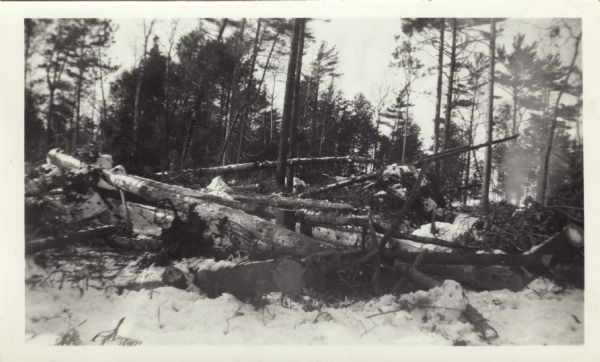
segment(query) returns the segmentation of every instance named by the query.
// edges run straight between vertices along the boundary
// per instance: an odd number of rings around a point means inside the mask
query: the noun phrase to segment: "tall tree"
[[[513,51],[509,54],[504,47],[499,47],[498,52],[498,57],[503,66],[497,74],[497,83],[508,92],[512,100],[512,134],[518,133],[519,125],[523,115],[523,111],[527,105],[527,98],[531,96],[531,85],[535,82],[534,78],[537,55],[538,42],[535,42],[527,46],[524,41],[525,37],[523,34],[517,34],[513,39],[512,45]]]
[[[294,26],[290,48],[290,52],[288,64],[284,101],[283,116],[281,125],[276,175],[276,181],[279,188],[283,191],[285,190],[286,162],[289,149],[289,135],[291,120],[293,116],[293,101],[295,87],[294,83],[296,74],[296,69],[301,28],[301,19],[294,19]]]
[[[496,41],[496,20],[492,18],[490,25],[489,56],[489,72],[488,95],[487,131],[487,142],[491,142],[493,135],[494,113],[494,86],[495,82]],[[491,176],[492,160],[492,147],[491,145],[485,148],[485,153],[484,172],[482,184],[482,189],[481,208],[482,212],[487,213],[489,209],[489,196]]]
[[[575,65],[579,52],[579,48],[582,36],[581,32],[577,35],[575,35],[570,27],[565,24],[567,29],[570,33],[570,37],[574,40],[573,50],[573,54],[565,76],[562,80],[558,94],[555,99],[552,111],[550,130],[549,131],[544,154],[543,155],[539,193],[536,199],[545,206],[547,202],[547,190],[549,174],[549,167],[555,133],[557,125],[562,97],[569,87],[569,80],[575,69]]]
[[[153,30],[156,21],[155,19],[151,20],[149,25],[147,24],[145,18],[142,22],[143,28],[143,33],[142,56],[140,66],[140,70],[137,79],[135,95],[134,101],[133,120],[133,143],[136,148],[138,141],[140,124],[140,99],[142,88],[142,80],[144,76],[147,55],[148,49],[148,42]],[[135,147],[134,150],[135,153]]]
[[[306,19],[299,19],[299,31],[295,69],[294,82],[294,87],[292,101],[292,118],[290,124],[290,129],[289,150],[288,154],[291,159],[297,156],[298,128],[298,122],[300,106],[299,107],[300,99],[300,85],[302,70],[302,63],[304,47]],[[294,168],[289,166],[287,176],[286,188],[288,192],[292,192],[293,188]]]
[[[248,120],[247,119],[249,115],[251,106],[250,101],[253,90],[254,74],[256,63],[256,61],[260,47],[261,37],[261,25],[262,19],[257,19],[256,31],[254,39],[252,55],[251,56],[247,82],[245,92],[241,115],[238,148],[236,158],[236,163],[239,163],[241,159],[243,147],[245,132]]]

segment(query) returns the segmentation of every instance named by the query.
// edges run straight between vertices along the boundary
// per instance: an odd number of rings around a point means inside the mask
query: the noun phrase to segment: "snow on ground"
[[[387,295],[367,301],[342,302],[336,307],[322,307],[317,310],[307,311],[298,303],[285,298],[285,306],[281,302],[281,293],[267,295],[268,303],[264,308],[255,308],[226,293],[214,299],[207,298],[197,289],[182,290],[171,287],[162,287],[151,290],[125,291],[119,295],[114,288],[96,290],[91,288],[82,292],[67,282],[60,288],[58,282],[30,285],[26,286],[26,337],[29,344],[54,345],[60,336],[68,332],[78,334],[82,344],[99,344],[100,340],[90,341],[97,333],[114,329],[120,319],[125,318],[118,331],[118,338],[106,344],[170,345],[175,344],[391,344],[421,345],[486,344],[469,323],[463,320],[460,312],[468,301],[481,313],[498,332],[499,338],[488,343],[505,345],[556,344],[582,344],[584,335],[583,314],[583,290],[561,290],[546,279],[537,279],[522,291],[514,293],[506,290],[483,292],[464,292],[458,283],[451,281],[429,291],[420,291],[397,297]],[[186,271],[190,268],[211,269],[235,265],[231,262],[196,258],[181,261],[176,265]],[[125,273],[139,281],[159,278],[161,268],[153,267],[138,276],[131,276],[132,269]],[[26,275],[30,278],[35,275],[48,276],[48,271],[27,260]]]
[[[210,183],[206,188],[206,189],[209,194],[221,197],[228,199],[233,199],[229,194],[232,190],[223,179],[220,175],[212,179]]]

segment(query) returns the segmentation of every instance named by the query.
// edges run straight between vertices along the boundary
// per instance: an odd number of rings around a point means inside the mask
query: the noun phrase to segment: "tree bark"
[[[284,103],[283,116],[281,124],[276,176],[276,182],[281,191],[285,191],[285,187],[286,161],[289,150],[289,135],[291,120],[293,116],[293,105],[295,72],[295,68],[297,63],[298,50],[298,46],[300,35],[301,19],[294,19],[294,29],[290,47],[290,53],[288,65]]]
[[[300,88],[302,69],[302,63],[304,47],[305,29],[305,25],[306,19],[300,19],[300,24],[298,46],[295,69],[294,85],[292,107],[292,116],[290,124],[289,152],[288,154],[289,158],[293,158],[297,156],[298,120],[299,116]],[[288,193],[293,190],[294,166],[287,166],[287,176],[286,187]]]
[[[457,33],[458,29],[458,21],[456,18],[452,20],[452,42],[451,47],[450,66],[448,83],[446,105],[446,110],[444,128],[444,140],[443,145],[444,149],[448,149],[450,140],[450,135],[451,121],[453,105],[454,78],[456,66]]]
[[[443,65],[444,46],[445,20],[443,17],[440,21],[439,30],[440,34],[439,39],[438,64],[437,85],[436,106],[434,122],[434,139],[433,152],[438,154],[439,146],[439,141],[440,137],[439,133],[440,125],[440,117],[441,113],[442,97],[443,71]]]
[[[259,45],[261,25],[261,19],[258,19],[253,48],[251,59],[250,70],[248,77],[244,99],[243,109],[241,118],[240,123],[240,135],[238,144],[238,148],[236,158],[236,163],[240,162],[243,150],[243,145],[245,134],[245,129],[247,120],[249,113],[250,107],[249,102],[250,98],[250,94],[252,91],[252,86],[254,78],[254,73],[256,61],[259,49]]]
[[[495,55],[496,51],[495,47],[496,35],[496,20],[491,18],[491,25],[489,49],[490,64],[489,69],[488,107],[487,134],[487,142],[491,144],[493,135],[494,114],[494,98],[495,64]],[[492,147],[490,146],[486,147],[485,154],[484,172],[482,186],[481,210],[485,215],[489,210],[489,197],[491,177],[492,159]]]

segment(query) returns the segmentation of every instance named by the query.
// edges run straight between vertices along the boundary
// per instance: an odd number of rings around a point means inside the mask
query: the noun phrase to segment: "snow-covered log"
[[[525,287],[526,283],[524,276],[518,269],[505,266],[499,266],[495,265],[491,266],[457,265],[437,265],[430,264],[426,265],[422,265],[419,269],[425,273],[445,279],[452,279],[473,289],[478,290],[496,290],[507,289],[513,291],[520,291]]]
[[[175,185],[171,185],[140,177],[125,174],[119,166],[109,170],[102,170],[103,177],[109,184],[135,194],[142,197],[154,200],[169,199],[175,204],[180,203],[186,198],[190,197],[209,202],[216,203],[241,210],[253,214],[260,213],[260,208],[267,205],[276,207],[297,209],[301,208],[310,209],[345,211],[354,210],[354,206],[346,203],[336,203],[320,200],[309,200],[277,195],[265,195],[233,193],[228,197],[224,194],[214,194],[199,190],[194,190]],[[64,153],[58,149],[53,149],[48,154],[48,160],[55,165],[67,169],[77,169],[89,166],[75,158]]]
[[[520,254],[516,255],[492,254],[457,253],[435,252],[428,252],[421,263],[426,264],[466,265],[477,265],[481,266],[494,265],[514,266],[537,267],[546,268],[548,262],[554,257],[550,255],[524,255]],[[384,259],[389,260],[396,260],[407,263],[412,263],[420,253],[413,252],[409,252],[398,250],[386,250],[384,254]]]
[[[190,206],[195,206],[193,211],[216,230],[223,230],[228,233],[244,236],[231,241],[235,247],[253,254],[259,255],[282,254],[303,257],[322,250],[331,249],[329,245],[278,226],[272,223],[239,210],[244,204],[234,200],[229,200],[194,190],[155,181],[110,170],[101,170],[103,178],[111,185],[150,201],[155,202],[160,200],[169,199],[175,207],[188,213]],[[69,169],[87,166],[78,160],[61,152],[54,150],[47,155],[51,162],[63,168]],[[215,201],[232,203],[236,208],[231,207],[216,203]]]
[[[310,209],[319,210],[342,211],[352,211],[356,209],[353,205],[346,203],[336,203],[323,200],[304,199],[274,195],[246,194],[238,193],[230,193],[230,195],[234,200],[247,203],[252,203],[257,205],[272,206],[287,209]]]
[[[155,175],[160,177],[169,176],[187,175],[190,176],[202,176],[231,173],[260,170],[265,169],[273,169],[277,167],[277,161],[258,161],[254,162],[228,165],[204,168],[186,169],[182,170],[156,173]],[[330,157],[298,158],[292,158],[287,160],[287,166],[311,165],[318,164],[342,162],[353,163],[378,163],[378,161],[373,159],[362,157],[340,156],[334,156]]]

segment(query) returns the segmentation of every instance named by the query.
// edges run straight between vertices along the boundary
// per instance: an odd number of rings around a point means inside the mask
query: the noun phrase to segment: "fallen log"
[[[352,211],[356,209],[353,205],[345,203],[335,203],[324,200],[302,199],[298,198],[286,197],[278,195],[264,195],[254,194],[230,193],[228,194],[235,200],[241,202],[252,203],[257,205],[270,206],[281,208],[294,209],[302,208],[307,209],[345,211]]]
[[[214,238],[223,238],[223,244],[230,243],[236,248],[257,257],[261,256],[279,254],[303,257],[319,251],[333,249],[330,245],[286,229],[232,207],[209,202],[204,198],[205,194],[200,192],[139,177],[102,169],[102,176],[111,185],[141,197],[152,202],[169,198],[177,210],[187,213],[190,209],[209,225]],[[78,160],[61,152],[54,150],[49,153],[48,157],[55,165],[68,169],[87,166]],[[242,204],[234,200],[226,200],[229,202]]]
[[[315,226],[322,226],[326,227],[337,226],[349,226],[368,227],[369,221],[367,215],[342,215],[334,213],[309,213],[301,211],[295,213],[297,220]],[[424,237],[396,231],[390,236],[394,239],[408,240],[424,244],[428,244],[457,249],[463,249],[472,250],[476,248],[436,238]],[[377,233],[383,234],[391,226],[386,224],[374,217],[373,227]]]
[[[274,195],[252,195],[237,193],[233,193],[230,197],[212,194],[208,192],[186,188],[179,186],[167,184],[137,176],[133,179],[127,175],[118,166],[111,170],[101,169],[102,175],[105,181],[114,186],[123,189],[128,188],[136,191],[128,191],[144,198],[148,193],[152,194],[150,198],[156,200],[171,198],[172,203],[182,202],[184,198],[189,197],[216,203],[253,214],[261,214],[261,208],[265,206],[271,206],[298,209],[302,208],[309,209],[348,211],[355,210],[354,206],[346,203],[336,203],[320,200],[310,200]],[[48,154],[48,160],[53,164],[62,168],[71,170],[87,167],[91,167],[57,149],[53,149]]]
[[[493,265],[516,266],[547,268],[548,263],[554,257],[551,255],[528,255],[518,254],[514,255],[496,254],[453,253],[437,252],[428,252],[421,263],[426,264],[465,265],[473,265],[486,266]],[[386,250],[384,254],[384,260],[396,260],[407,263],[411,263],[415,261],[419,253],[413,252],[409,252],[398,250]]]
[[[228,268],[222,268],[215,270],[202,270],[195,273],[194,278],[194,284],[212,298],[219,296],[222,292],[228,292],[238,297],[247,297],[275,292],[292,292],[297,291],[305,286],[304,275],[305,269],[299,262],[288,259],[281,260],[257,262],[243,264]]]
[[[319,188],[311,190],[309,190],[296,194],[299,197],[303,197],[315,195],[320,194],[334,190],[340,188],[354,184],[359,183],[380,177],[382,174],[382,170],[359,176],[352,176],[348,179]]]
[[[112,225],[104,225],[102,226],[86,228],[72,233],[61,236],[43,238],[27,241],[25,243],[25,254],[32,254],[44,250],[52,248],[63,247],[68,244],[87,239],[112,234],[117,231],[117,227]]]
[[[155,175],[160,177],[169,176],[171,177],[185,175],[198,177],[203,176],[250,171],[255,171],[265,169],[273,169],[277,167],[277,161],[258,161],[254,162],[228,165],[204,168],[187,169],[181,170],[155,173]],[[327,163],[345,162],[350,163],[371,163],[375,164],[380,163],[376,160],[363,157],[339,156],[333,156],[331,157],[305,158],[292,158],[287,160],[287,166],[309,165]]]
[[[525,287],[526,281],[519,269],[505,266],[500,266],[496,265],[488,266],[460,265],[436,265],[431,264],[421,266],[420,270],[435,277],[454,280],[471,288],[478,291],[487,290],[498,290],[507,289],[513,291],[520,291]]]

